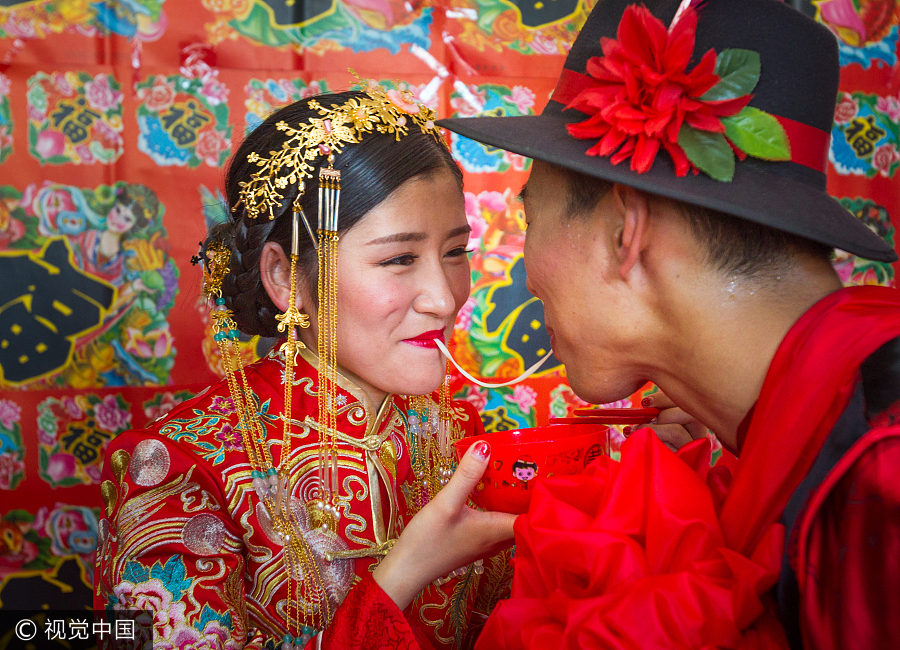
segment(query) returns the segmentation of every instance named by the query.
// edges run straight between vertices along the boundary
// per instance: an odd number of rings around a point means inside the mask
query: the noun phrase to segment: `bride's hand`
[[[505,513],[476,511],[466,505],[468,496],[482,477],[490,458],[490,446],[484,441],[472,445],[463,457],[450,481],[409,523],[391,550],[372,574],[375,580],[400,609],[405,609],[415,596],[430,582],[449,573],[455,569],[510,544],[512,540],[515,515]]]
[[[699,422],[692,416],[681,409],[661,390],[647,397],[642,402],[642,406],[658,408],[660,411],[654,422],[647,425],[640,425],[653,429],[659,439],[675,452],[684,445],[692,441],[706,436],[708,430],[705,425]]]

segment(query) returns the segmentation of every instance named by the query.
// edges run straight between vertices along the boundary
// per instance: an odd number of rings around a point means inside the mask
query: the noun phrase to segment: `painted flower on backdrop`
[[[196,148],[196,152],[199,157],[210,166],[215,167],[219,166],[219,159],[221,152],[228,150],[230,145],[228,139],[225,134],[217,130],[203,130],[199,135]]]
[[[174,83],[167,80],[165,76],[161,75],[157,75],[154,80],[153,85],[149,88],[143,88],[139,89],[137,94],[139,99],[144,101],[144,104],[148,110],[156,112],[169,107],[175,99],[175,92]]]
[[[477,301],[471,296],[460,309],[457,315],[456,327],[461,330],[467,331],[470,329],[472,322],[472,317]]]
[[[16,403],[7,399],[0,399],[0,425],[2,425],[4,429],[11,430],[20,421],[21,415],[21,407]]]
[[[70,396],[61,397],[60,404],[64,411],[72,420],[76,420],[82,418],[83,414],[83,410],[77,401],[77,400]]]
[[[900,153],[897,148],[893,143],[887,143],[876,148],[872,156],[872,167],[880,173],[883,177],[888,178],[891,176],[891,171],[893,166],[900,161]]]
[[[212,105],[216,105],[227,102],[228,96],[228,88],[218,79],[217,74],[211,73],[205,76],[200,92],[208,101]]]
[[[521,114],[528,114],[534,106],[535,100],[535,93],[530,88],[523,86],[514,86],[511,93],[510,100],[516,107]]]
[[[98,74],[93,80],[86,83],[85,88],[86,99],[92,108],[105,112],[118,106],[122,99],[122,93],[109,86],[109,74]]]
[[[859,109],[859,105],[857,101],[850,93],[841,92],[835,108],[834,121],[838,124],[848,124],[858,113]]]
[[[473,404],[478,411],[482,411],[486,405],[489,399],[489,393],[487,389],[480,388],[476,386],[469,386],[468,391],[463,397],[464,400]]]
[[[642,174],[651,168],[660,149],[667,151],[673,161],[677,176],[702,171],[716,180],[728,182],[733,178],[736,154],[742,159],[747,155],[768,160],[790,160],[790,149],[785,130],[774,116],[748,105],[760,74],[760,58],[757,52],[742,49],[708,50],[691,70],[687,70],[695,44],[697,13],[690,7],[677,17],[669,29],[645,7],[632,5],[626,8],[617,31],[617,39],[601,38],[603,56],[590,58],[586,68],[590,83],[566,106],[590,115],[585,121],[568,125],[569,134],[580,139],[598,139],[587,155],[609,157],[614,165],[630,159],[631,170]]]
[[[7,490],[12,488],[24,471],[24,463],[17,454],[11,453],[0,453],[0,489]]]
[[[451,107],[455,116],[462,117],[471,117],[479,114],[487,101],[487,90],[468,86],[469,93],[466,95],[456,94],[451,97]]]
[[[38,511],[33,525],[34,529],[39,531],[51,541],[50,551],[54,555],[60,557],[66,557],[74,553],[81,555],[91,555],[96,549],[98,523],[96,513],[89,507],[60,504],[56,504],[52,510],[45,506]]]
[[[517,404],[523,412],[530,411],[536,405],[537,397],[537,393],[532,387],[521,384],[516,384],[511,395],[506,395],[505,398]]]
[[[106,395],[94,408],[95,417],[98,426],[106,431],[115,432],[128,428],[131,421],[131,415],[129,411],[120,407],[115,395]]]
[[[185,391],[181,391],[176,394],[170,391],[158,393],[151,400],[144,402],[143,406],[144,414],[148,420],[153,421],[157,420],[163,417],[191,395]]]
[[[495,191],[491,192],[486,191],[476,195],[470,192],[464,192],[465,208],[468,223],[471,229],[470,231],[468,245],[474,249],[478,248],[481,244],[481,240],[489,227],[484,215],[485,210],[490,210],[492,209],[483,203],[493,203],[487,195],[493,194],[502,197],[500,193]],[[503,203],[501,210],[505,209],[505,201]]]
[[[67,453],[53,453],[48,459],[45,471],[46,475],[56,484],[60,483],[65,479],[75,476],[76,472],[76,465],[75,458],[71,455]]]
[[[59,93],[64,96],[70,97],[75,95],[75,88],[72,81],[78,81],[74,74],[68,73],[56,72],[51,75],[52,81]]]
[[[876,104],[876,110],[880,111],[887,115],[892,122],[900,122],[900,97],[892,96],[888,95],[883,97],[878,97]]]

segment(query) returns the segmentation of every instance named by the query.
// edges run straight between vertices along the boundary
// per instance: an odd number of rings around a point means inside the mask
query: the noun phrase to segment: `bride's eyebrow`
[[[422,232],[400,232],[376,238],[367,242],[365,245],[376,245],[392,243],[401,243],[413,241],[417,242],[426,240],[429,234]],[[467,224],[456,228],[449,231],[446,237],[448,239],[464,234],[468,234],[472,228]]]
[[[398,243],[414,241],[422,241],[427,239],[427,233],[421,232],[400,232],[370,240],[366,245],[373,245],[391,243]]]
[[[465,234],[468,235],[471,230],[471,226],[467,224],[466,225],[455,228],[448,232],[446,239],[451,239],[457,236]]]

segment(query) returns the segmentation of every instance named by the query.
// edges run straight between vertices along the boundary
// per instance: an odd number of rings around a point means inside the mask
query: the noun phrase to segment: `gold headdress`
[[[274,127],[286,135],[280,149],[268,152],[268,157],[252,152],[246,160],[258,169],[241,186],[234,212],[242,209],[247,219],[272,218],[283,211],[289,188],[297,187],[292,207],[292,234],[289,305],[285,312],[277,316],[277,329],[287,336],[281,348],[285,359],[283,435],[280,467],[274,466],[241,361],[232,344],[240,334],[221,294],[221,281],[229,271],[229,248],[225,245],[210,245],[205,252],[204,282],[206,294],[217,302],[213,314],[216,341],[221,349],[232,397],[239,412],[243,439],[252,467],[253,485],[269,512],[274,528],[282,534],[286,567],[292,578],[294,593],[290,594],[287,612],[288,632],[282,647],[303,646],[315,628],[322,629],[330,622],[333,612],[318,571],[318,565],[302,534],[298,534],[290,504],[291,484],[286,461],[291,455],[291,415],[293,370],[299,348],[303,347],[296,329],[309,327],[309,318],[296,308],[297,275],[301,222],[316,249],[318,266],[317,315],[319,469],[318,482],[321,496],[310,519],[335,530],[339,519],[337,461],[337,355],[336,351],[337,259],[341,188],[341,171],[334,168],[335,158],[348,145],[356,144],[369,134],[391,134],[397,141],[416,128],[445,145],[432,110],[416,102],[409,91],[386,90],[372,81],[367,83],[361,96],[352,97],[341,104],[326,107],[311,99],[307,105],[318,114],[295,126],[280,120]],[[318,212],[315,233],[300,203],[318,166]]]

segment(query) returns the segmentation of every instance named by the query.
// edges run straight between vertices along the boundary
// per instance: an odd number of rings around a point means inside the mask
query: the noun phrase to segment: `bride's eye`
[[[471,253],[473,249],[468,249],[464,246],[460,246],[451,250],[446,253],[446,256],[451,257],[459,257]]]
[[[395,265],[408,266],[412,265],[415,260],[417,256],[410,254],[399,255],[379,263],[379,266],[386,266]]]

